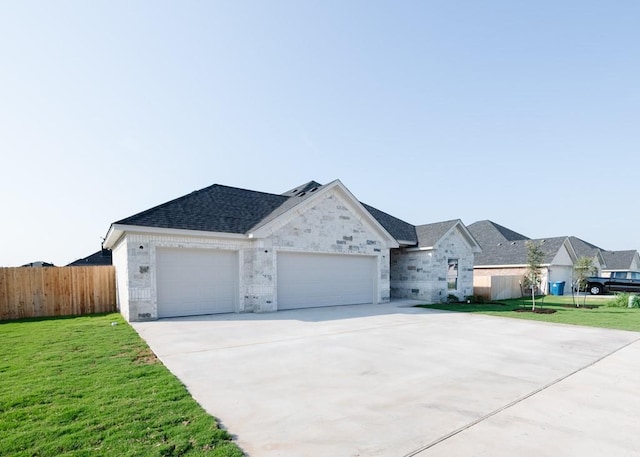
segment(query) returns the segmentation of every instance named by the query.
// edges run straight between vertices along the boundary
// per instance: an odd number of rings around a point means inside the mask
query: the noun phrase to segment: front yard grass
[[[422,305],[420,307],[452,311],[477,313],[514,318],[568,324],[634,331],[640,331],[640,308],[623,308],[606,306],[608,300],[614,300],[613,298],[587,297],[587,305],[597,305],[597,308],[573,307],[572,297],[548,295],[542,300],[536,298],[536,308],[554,309],[556,313],[550,314],[540,314],[528,312],[516,312],[518,308],[531,308],[531,298],[505,300],[482,304],[473,304],[461,303]]]
[[[169,372],[119,314],[22,321],[0,323],[0,455],[23,456],[192,456],[240,457],[244,454],[231,440],[231,436],[217,426],[216,421],[198,405],[178,379]]]

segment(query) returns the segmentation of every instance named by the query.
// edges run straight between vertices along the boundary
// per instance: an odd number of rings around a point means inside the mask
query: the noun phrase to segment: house
[[[593,275],[600,276],[602,271],[606,266],[606,262],[603,255],[604,250],[594,245],[574,236],[570,236],[569,241],[573,247],[578,258],[590,258],[593,262],[594,270]]]
[[[109,249],[102,249],[84,258],[78,259],[68,264],[67,266],[105,266],[112,265],[112,253]]]
[[[636,250],[627,250],[623,251],[603,251],[602,254],[605,262],[605,266],[602,270],[602,276],[609,277],[612,271],[640,271],[640,256]]]
[[[296,308],[389,302],[392,291],[403,297],[410,285],[409,294],[417,298],[436,297],[444,299],[448,293],[461,297],[471,290],[471,274],[473,253],[480,248],[460,221],[452,221],[441,226],[415,226],[358,201],[340,180],[324,185],[312,181],[281,194],[272,194],[220,185],[213,185],[110,224],[103,247],[111,250],[116,273],[119,309],[129,321],[150,320],[165,317],[221,313],[266,312]],[[422,273],[420,277],[400,274],[403,264],[409,272]],[[392,250],[397,278],[389,271]],[[404,256],[421,259],[408,261]]]
[[[391,250],[391,298],[410,298],[424,300],[429,303],[437,303],[454,297],[457,301],[473,294],[474,254],[481,252],[479,244],[460,220],[453,220],[444,222],[415,226],[415,243]]]
[[[21,265],[21,267],[54,267],[56,266],[52,263],[43,261],[36,261]]]
[[[481,246],[482,252],[475,255],[474,270],[474,284],[479,288],[493,288],[490,282],[492,277],[511,277],[511,284],[502,296],[494,296],[496,291],[492,291],[491,299],[511,298],[515,296],[519,296],[521,292],[519,283],[526,273],[528,262],[527,257],[528,253],[527,242],[531,241],[537,244],[544,254],[544,259],[541,265],[542,281],[542,291],[548,291],[549,283],[564,281],[569,287],[572,283],[573,265],[578,256],[568,237],[558,237],[533,240],[493,222],[486,220],[476,222],[468,226],[468,230]]]

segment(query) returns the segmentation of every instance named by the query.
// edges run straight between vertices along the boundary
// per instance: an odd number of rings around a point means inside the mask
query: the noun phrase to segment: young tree
[[[594,259],[587,257],[581,257],[576,260],[573,269],[573,281],[574,285],[573,289],[577,289],[578,293],[583,288],[586,292],[587,278],[596,274],[597,270],[596,266],[594,264]],[[586,302],[586,294],[585,292],[583,302],[583,306]],[[576,303],[574,295],[574,305],[579,306],[579,302]]]
[[[535,294],[536,288],[540,285],[542,276],[541,271],[541,264],[544,259],[544,253],[539,245],[532,241],[526,241],[527,253],[527,263],[526,282],[531,286],[532,302],[532,311],[535,311]]]

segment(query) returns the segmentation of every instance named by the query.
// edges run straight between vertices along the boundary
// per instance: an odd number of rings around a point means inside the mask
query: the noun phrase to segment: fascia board
[[[495,269],[506,268],[527,268],[529,264],[507,264],[505,265],[474,265],[474,269]],[[545,268],[547,268],[551,266],[551,264],[541,264],[540,267]]]
[[[110,249],[114,247],[122,236],[122,230],[117,228],[119,226],[116,224],[112,224],[109,229],[107,233],[103,242],[103,248]]]
[[[416,247],[406,248],[405,250],[408,252],[429,251],[431,251],[435,249],[435,247],[433,246],[424,246],[420,247]]]
[[[113,247],[122,236],[126,233],[148,234],[184,236],[235,239],[248,239],[247,235],[241,234],[221,232],[216,232],[192,230],[141,226],[116,224],[112,224],[105,240],[104,245],[107,249]]]

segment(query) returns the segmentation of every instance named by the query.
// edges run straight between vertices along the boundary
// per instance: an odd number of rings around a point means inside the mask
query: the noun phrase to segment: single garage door
[[[373,302],[375,282],[376,258],[369,256],[325,255],[319,254],[286,253],[279,252],[278,257],[277,284],[278,310],[301,308],[369,303]]]
[[[188,249],[158,248],[156,252],[157,270],[157,284],[158,318],[234,312],[237,299],[238,281],[237,252],[202,249]]]

